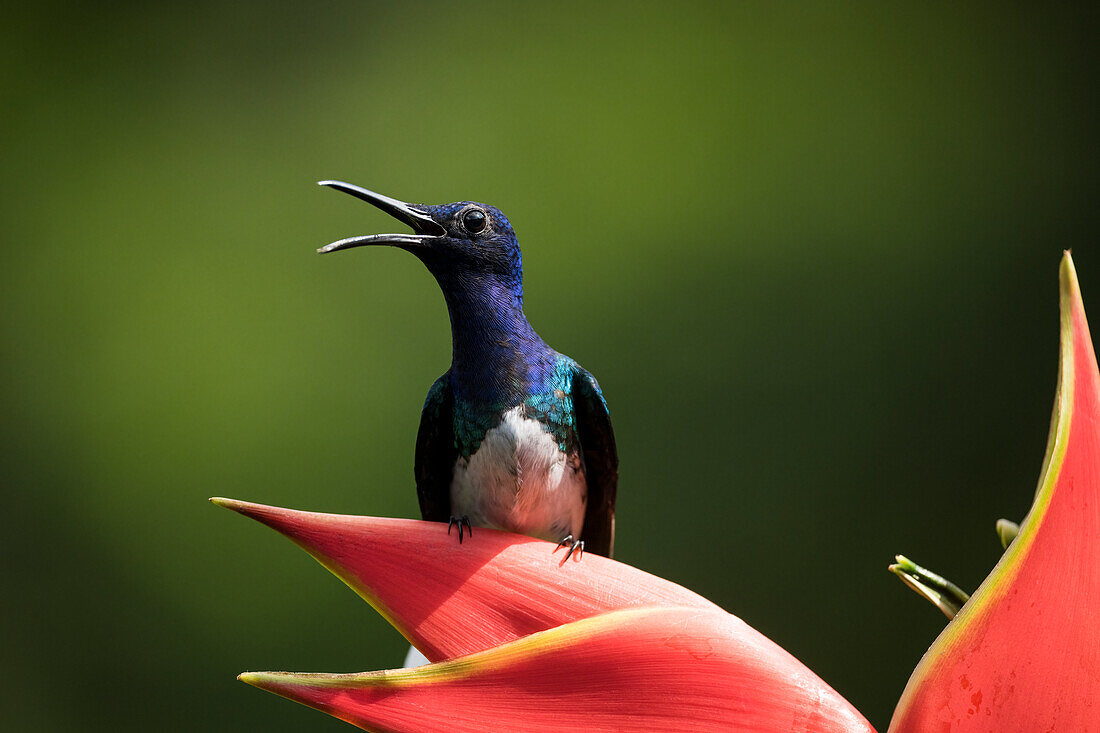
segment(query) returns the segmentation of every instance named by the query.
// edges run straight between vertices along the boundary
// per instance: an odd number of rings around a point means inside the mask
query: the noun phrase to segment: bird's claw
[[[470,522],[468,516],[464,515],[461,517],[451,516],[449,520],[448,529],[448,536],[451,532],[451,529],[455,526],[457,526],[459,530],[459,539],[460,545],[463,541],[465,527],[465,533],[472,537],[472,527]]]
[[[584,540],[575,541],[573,535],[570,534],[559,542],[557,546],[553,552],[555,553],[563,547],[567,547],[568,551],[559,563],[559,567],[563,565],[573,555],[575,561],[579,561],[583,555],[584,549]]]

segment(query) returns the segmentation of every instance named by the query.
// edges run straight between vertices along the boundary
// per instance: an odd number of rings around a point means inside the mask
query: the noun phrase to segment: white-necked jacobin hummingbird
[[[318,250],[323,253],[367,245],[396,246],[417,255],[436,279],[447,303],[452,333],[452,367],[432,385],[423,408],[415,451],[415,475],[422,518],[458,527],[459,541],[472,524],[536,536],[569,547],[565,557],[588,550],[606,556],[612,555],[618,460],[606,403],[595,378],[572,359],[551,349],[535,332],[524,315],[521,254],[515,233],[506,217],[497,208],[473,202],[432,205],[411,205],[341,181],[319,182],[366,201],[409,226],[413,234],[378,234],[341,239]]]

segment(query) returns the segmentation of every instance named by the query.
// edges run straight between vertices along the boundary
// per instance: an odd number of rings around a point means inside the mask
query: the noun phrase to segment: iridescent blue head
[[[332,187],[368,202],[412,228],[413,234],[380,234],[352,237],[334,242],[317,250],[322,253],[368,245],[382,245],[399,247],[416,255],[431,271],[448,297],[456,292],[510,293],[518,302],[522,303],[522,260],[516,236],[507,218],[497,208],[476,202],[462,202],[438,205],[409,204],[348,183],[336,181],[320,181],[320,185]]]

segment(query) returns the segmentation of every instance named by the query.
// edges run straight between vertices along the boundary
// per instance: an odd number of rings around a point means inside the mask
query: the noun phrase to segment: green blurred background
[[[1100,313],[1096,50],[1097,17],[1063,9],[891,4],[580,4],[315,3],[164,6],[40,3],[10,11],[1,31],[2,311],[3,590],[0,717],[8,730],[344,730],[344,724],[235,682],[242,669],[356,671],[397,665],[407,645],[379,616],[284,538],[205,502],[216,494],[321,511],[417,516],[410,464],[419,410],[429,384],[449,366],[449,331],[443,300],[421,263],[399,250],[362,250],[321,258],[313,248],[339,237],[394,229],[385,214],[313,183],[339,177],[409,201],[484,200],[507,212],[525,249],[528,315],[545,339],[598,375],[611,404],[622,459],[617,557],[700,591],[788,648],[883,728],[910,671],[945,621],[884,569],[902,551],[973,589],[1000,555],[993,520],[1027,511],[1045,445],[1057,362],[1057,268],[1063,247],[1074,247],[1086,302]]]

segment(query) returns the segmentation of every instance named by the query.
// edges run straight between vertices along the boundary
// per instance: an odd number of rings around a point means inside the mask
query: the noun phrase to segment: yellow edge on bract
[[[962,636],[983,608],[1000,599],[1007,591],[1025,556],[1031,548],[1052,497],[1064,460],[1071,422],[1075,383],[1074,312],[1081,302],[1079,285],[1069,250],[1064,253],[1060,268],[1060,365],[1052,421],[1042,468],[1033,505],[1020,525],[1019,533],[985,580],[930,647],[917,666],[899,701],[898,712],[917,687],[931,665]]]
[[[476,672],[504,667],[537,651],[545,652],[574,645],[606,628],[629,623],[635,618],[654,613],[681,611],[685,610],[700,613],[718,613],[726,615],[724,611],[682,607],[653,606],[614,611],[576,621],[519,638],[513,641],[456,659],[414,668],[345,674],[273,672],[246,672],[238,676],[239,680],[261,688],[277,685],[293,684],[314,687],[329,687],[352,688],[375,686],[400,686],[460,680]]]

